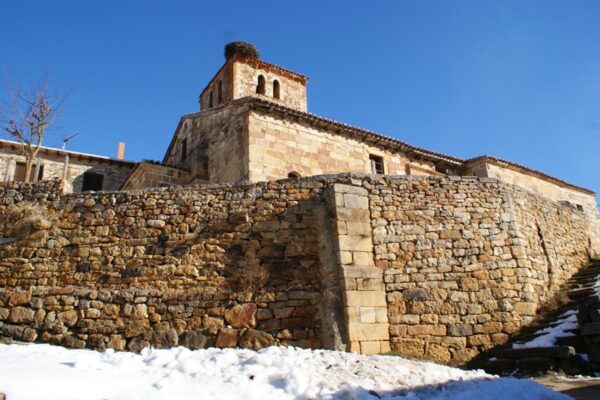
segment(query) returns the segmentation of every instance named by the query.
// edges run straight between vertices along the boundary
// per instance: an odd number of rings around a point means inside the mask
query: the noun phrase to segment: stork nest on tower
[[[226,44],[225,49],[225,56],[227,60],[235,56],[241,56],[239,57],[249,58],[260,59],[259,53],[256,47],[250,43],[242,41],[234,41]]]

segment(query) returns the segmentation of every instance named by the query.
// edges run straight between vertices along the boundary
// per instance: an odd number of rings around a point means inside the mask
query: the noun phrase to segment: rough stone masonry
[[[237,346],[257,349],[272,344],[343,349],[364,353],[396,352],[453,364],[462,364],[484,350],[502,343],[534,318],[537,312],[590,257],[594,222],[576,208],[553,202],[491,178],[390,176],[342,174],[266,182],[160,189],[135,192],[105,192],[63,195],[59,181],[0,185],[0,335],[18,340],[47,342],[71,347],[138,351],[149,344],[160,348],[181,345],[192,348]]]

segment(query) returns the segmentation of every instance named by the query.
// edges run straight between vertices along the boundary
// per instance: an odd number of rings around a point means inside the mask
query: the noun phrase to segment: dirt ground
[[[570,396],[576,400],[600,400],[600,378],[569,378],[557,375],[549,375],[542,377],[533,379],[533,380],[554,390]]]

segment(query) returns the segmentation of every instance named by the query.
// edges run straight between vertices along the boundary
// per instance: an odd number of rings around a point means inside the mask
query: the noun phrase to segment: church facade
[[[466,160],[411,145],[394,138],[318,116],[307,112],[307,77],[261,60],[256,52],[229,52],[224,64],[200,94],[200,112],[182,116],[160,167],[154,165],[153,179],[144,179],[145,167],[123,185],[123,189],[140,189],[160,182],[155,179],[163,169],[167,184],[233,183],[242,180],[259,181],[348,172],[394,175],[447,175],[489,177],[519,186],[555,201],[567,202],[590,213],[597,214],[595,193],[530,168],[491,156],[480,156]]]

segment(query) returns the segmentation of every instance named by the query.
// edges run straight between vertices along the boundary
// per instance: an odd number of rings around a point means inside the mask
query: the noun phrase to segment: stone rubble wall
[[[167,189],[148,192],[112,192],[77,195],[36,197],[34,192],[5,201],[0,207],[0,216],[4,222],[0,236],[18,239],[0,247],[0,335],[27,341],[43,341],[67,346],[139,350],[148,344],[163,348],[181,344],[191,347],[239,345],[254,348],[276,343],[308,347],[320,347],[317,307],[321,297],[318,254],[313,208],[325,183],[319,182],[270,183],[234,187],[226,185],[192,189]]]
[[[28,341],[41,341],[76,347],[139,350],[145,346],[168,347],[180,344],[191,348],[236,346],[258,348],[271,344],[332,348],[367,353],[396,352],[446,363],[463,364],[484,350],[502,343],[534,318],[540,307],[552,300],[562,283],[587,262],[590,255],[590,221],[586,214],[568,205],[552,202],[491,178],[385,176],[357,174],[339,174],[277,181],[135,191],[59,195],[59,183],[0,187],[0,335]]]
[[[405,355],[426,358],[446,363],[462,364],[488,348],[504,343],[522,326],[532,321],[540,307],[554,296],[561,284],[589,261],[589,229],[586,215],[572,207],[545,200],[518,188],[489,178],[452,177],[446,178],[434,177],[422,178],[388,177],[368,183],[376,265],[383,270],[387,295],[391,348]]]

